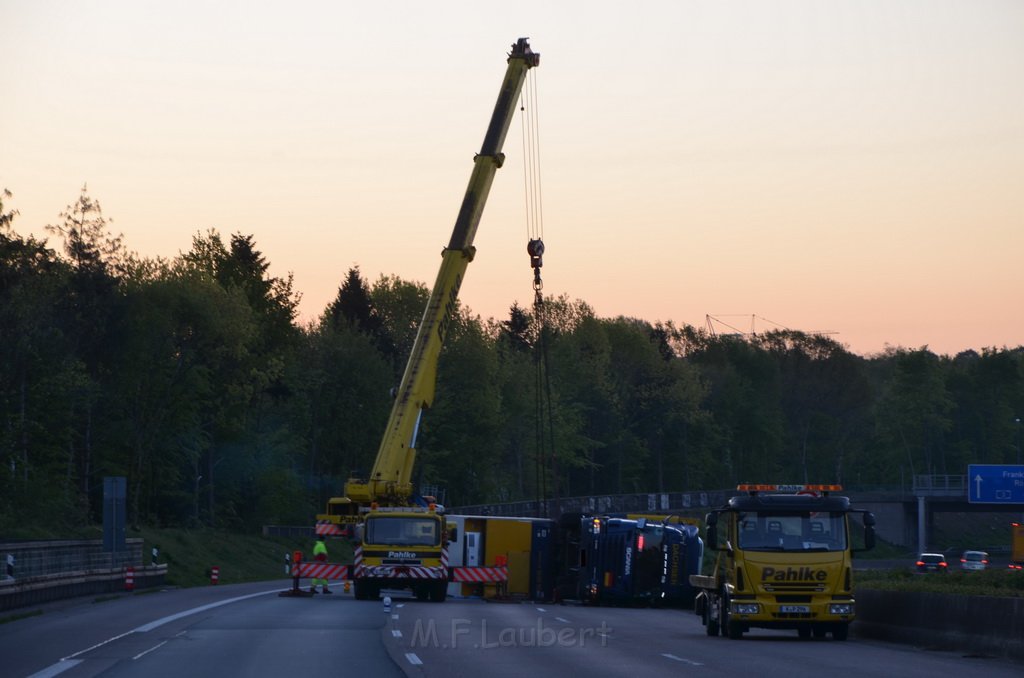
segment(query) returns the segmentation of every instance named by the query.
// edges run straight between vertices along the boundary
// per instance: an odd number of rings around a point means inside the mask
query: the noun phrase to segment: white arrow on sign
[[[975,478],[976,488],[976,497],[980,498],[981,495],[980,486],[983,479],[978,473]]]

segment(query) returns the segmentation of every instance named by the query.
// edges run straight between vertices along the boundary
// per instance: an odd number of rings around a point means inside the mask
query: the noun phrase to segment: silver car
[[[987,569],[989,561],[989,556],[987,552],[970,550],[964,552],[960,559],[962,571],[979,571]]]

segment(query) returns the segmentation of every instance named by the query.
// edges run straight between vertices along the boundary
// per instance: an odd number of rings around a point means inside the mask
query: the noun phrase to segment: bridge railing
[[[913,493],[917,496],[956,496],[961,495],[966,496],[968,491],[967,475],[914,475],[913,480]]]

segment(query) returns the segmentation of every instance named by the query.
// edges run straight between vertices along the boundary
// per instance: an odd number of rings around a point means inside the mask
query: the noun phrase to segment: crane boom
[[[411,478],[416,455],[416,441],[422,412],[433,404],[439,354],[451,323],[466,270],[475,253],[473,242],[496,171],[504,164],[502,150],[528,70],[539,64],[539,54],[533,53],[526,38],[521,38],[513,45],[508,57],[508,66],[480,152],[475,156],[472,174],[448,245],[442,252],[442,262],[414,342],[369,479],[350,479],[345,485],[345,495],[354,505],[377,502],[399,506],[408,504],[412,493]]]

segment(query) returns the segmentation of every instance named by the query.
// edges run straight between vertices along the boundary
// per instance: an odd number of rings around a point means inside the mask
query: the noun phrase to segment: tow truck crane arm
[[[508,57],[508,66],[480,152],[474,157],[474,168],[448,245],[442,252],[442,263],[421,321],[369,479],[350,479],[345,485],[345,495],[353,504],[365,505],[375,502],[399,506],[408,505],[412,492],[411,479],[416,453],[416,442],[422,411],[433,404],[438,358],[451,323],[465,272],[475,253],[473,242],[495,173],[504,161],[502,149],[528,70],[539,64],[539,54],[533,53],[525,37],[513,45]]]

